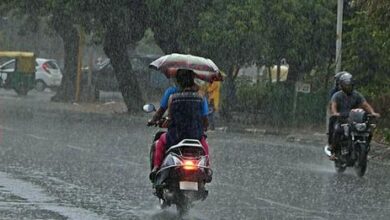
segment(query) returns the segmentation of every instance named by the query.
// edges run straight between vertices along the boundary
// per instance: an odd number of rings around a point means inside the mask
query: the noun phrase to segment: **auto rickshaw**
[[[10,68],[6,67],[9,65],[4,65],[0,66],[0,86],[6,89],[14,89],[18,95],[27,95],[28,91],[34,88],[35,84],[35,60],[36,58],[34,53],[30,52],[5,51],[4,51],[0,51],[0,58],[7,58],[14,59],[14,65]]]

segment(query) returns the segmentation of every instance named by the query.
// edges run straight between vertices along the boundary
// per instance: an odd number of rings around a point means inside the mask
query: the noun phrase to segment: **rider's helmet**
[[[182,89],[194,86],[195,84],[194,77],[195,79],[195,73],[191,70],[183,69],[179,69],[178,71],[177,69],[176,80],[176,81],[179,87]]]
[[[335,86],[338,87],[339,87],[340,83],[340,77],[344,74],[349,72],[343,71],[336,73],[334,77]]]
[[[341,90],[344,92],[348,95],[350,95],[352,93],[353,89],[353,82],[352,75],[350,73],[346,72],[343,72],[345,73],[341,75],[339,81]]]

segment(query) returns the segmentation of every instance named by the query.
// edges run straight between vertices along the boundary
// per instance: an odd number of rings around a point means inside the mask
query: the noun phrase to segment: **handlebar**
[[[164,117],[164,118],[157,120],[159,121],[153,122],[148,122],[147,126],[153,126],[157,127],[157,126],[161,128],[167,128],[168,117]]]
[[[333,115],[329,116],[332,118],[332,117],[336,119],[336,120],[340,122],[345,123],[348,121],[349,117],[349,113],[342,113],[339,115]],[[369,122],[373,121],[375,122],[378,117],[377,117],[374,115],[370,114],[366,114],[367,118],[368,123]]]

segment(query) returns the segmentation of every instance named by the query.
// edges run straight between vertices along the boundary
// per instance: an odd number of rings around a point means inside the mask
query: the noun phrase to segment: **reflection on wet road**
[[[159,209],[157,200],[152,194],[152,190],[148,178],[148,155],[151,138],[156,129],[145,127],[146,116],[114,116],[61,111],[51,108],[47,97],[41,94],[32,94],[28,101],[5,94],[0,97],[0,128],[1,132],[0,153],[0,219],[177,219],[176,211],[172,208],[163,211]],[[332,164],[324,157],[321,144],[315,145],[303,145],[286,142],[283,137],[217,132],[209,133],[214,177],[213,181],[209,186],[209,197],[204,201],[195,205],[186,219],[387,219],[390,214],[390,166],[370,161],[366,177],[357,178],[352,169],[341,175],[336,174]]]

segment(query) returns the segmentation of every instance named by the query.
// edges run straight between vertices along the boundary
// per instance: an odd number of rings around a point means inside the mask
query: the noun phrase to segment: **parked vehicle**
[[[95,98],[99,100],[99,98],[100,91],[119,91],[119,85],[116,78],[114,70],[109,59],[107,59],[102,62],[96,65],[94,69],[92,71],[92,84],[94,87]],[[88,75],[87,74],[83,74],[83,78],[84,78]]]
[[[141,88],[163,89],[169,86],[168,80],[160,74],[158,74],[156,70],[152,70],[148,68],[149,63],[159,57],[158,55],[153,55],[149,56],[138,56],[130,57],[130,61],[133,69],[133,74],[136,74],[138,82]],[[119,86],[118,82],[116,78],[114,69],[109,59],[106,59],[96,65],[92,71],[92,84],[94,87],[95,98],[99,100],[100,91],[113,92],[119,91]],[[89,74],[83,73],[83,78],[84,82],[87,82],[86,76]]]
[[[36,91],[42,91],[49,86],[51,88],[60,86],[62,78],[62,74],[60,69],[55,59],[51,59],[37,58],[35,60],[35,80],[34,84]],[[12,59],[0,65],[0,67],[3,81],[6,80],[8,74],[15,70],[15,59]]]
[[[37,58],[36,61],[36,76],[35,81],[36,79],[35,86],[36,90],[41,91],[42,91],[47,87],[54,88],[52,87],[57,87],[61,85],[62,78],[63,76],[60,68],[55,59],[51,59]]]
[[[336,145],[335,152],[337,159],[334,161],[336,170],[339,173],[345,171],[347,167],[354,167],[356,172],[359,177],[361,177],[365,174],[367,167],[367,156],[370,150],[370,143],[373,131],[376,126],[372,121],[374,117],[368,114],[362,109],[352,109],[348,115],[344,116],[338,116],[337,120],[341,127],[338,130],[338,132],[342,132],[341,139]],[[325,146],[325,152],[329,157],[331,153]]]
[[[6,89],[13,89],[20,95],[27,95],[28,91],[34,88],[35,70],[34,65],[35,67],[35,57],[34,53],[30,52],[6,51],[2,51],[4,52],[0,52],[0,58],[12,58],[11,62],[7,62],[0,66],[0,86]]]
[[[195,201],[204,200],[207,198],[208,194],[205,185],[211,181],[211,177],[212,171],[209,166],[209,162],[204,149],[199,140],[193,139],[184,139],[177,144],[170,147],[166,152],[162,165],[156,175],[155,185],[155,195],[159,199],[161,208],[164,208],[175,204],[180,215],[186,214]],[[158,131],[154,138],[150,153],[150,163],[152,167],[153,154],[156,142],[165,131]],[[147,104],[143,108],[145,112],[151,112],[155,111],[155,107],[151,104]],[[158,123],[161,128],[165,119]]]

